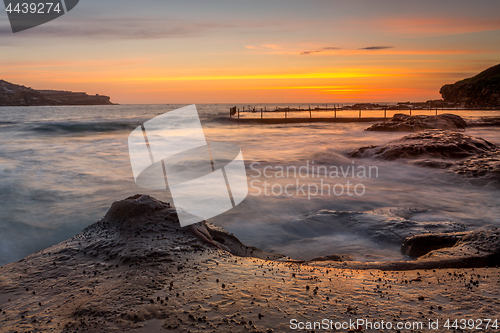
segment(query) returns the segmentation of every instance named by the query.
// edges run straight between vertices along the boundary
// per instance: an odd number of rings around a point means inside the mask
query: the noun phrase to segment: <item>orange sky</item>
[[[285,9],[281,0],[242,2],[215,1],[154,4],[159,7],[149,11],[132,2],[111,0],[104,6],[95,0],[87,0],[63,17],[38,28],[15,34],[9,33],[3,25],[0,31],[0,78],[38,89],[61,89],[109,95],[116,103],[193,103],[370,102],[422,101],[440,98],[439,90],[441,86],[475,74],[500,62],[500,19],[494,14],[500,12],[498,2],[485,1],[481,7],[465,1],[441,1],[441,6],[429,1],[411,5],[389,0],[382,0],[376,8],[370,1],[307,1],[289,0]],[[113,9],[113,3],[122,5]]]

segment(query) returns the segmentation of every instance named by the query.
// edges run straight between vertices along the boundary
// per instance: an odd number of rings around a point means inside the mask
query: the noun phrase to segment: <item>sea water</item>
[[[228,120],[230,105],[197,105],[207,142],[233,142],[241,147],[247,170],[249,194],[245,201],[230,211],[207,221],[225,228],[248,245],[302,259],[331,254],[346,254],[357,260],[390,260],[402,258],[398,247],[343,228],[333,219],[326,225],[311,225],[307,217],[321,210],[358,213],[388,207],[411,208],[425,212],[411,218],[421,221],[450,221],[462,223],[469,229],[492,227],[500,225],[500,198],[497,188],[475,185],[466,179],[444,170],[413,166],[397,161],[389,162],[348,158],[348,152],[363,146],[382,144],[402,137],[405,133],[367,132],[363,130],[371,123],[314,123],[280,124],[240,123]],[[168,191],[152,191],[139,188],[134,181],[128,154],[127,139],[131,131],[145,121],[184,105],[120,105],[110,106],[23,107],[0,107],[0,265],[11,262],[73,236],[104,215],[112,202],[138,193],[149,194],[160,200],[173,203]],[[500,144],[499,128],[472,128],[465,133]],[[461,116],[478,116],[478,112],[458,111]],[[373,174],[359,177],[362,170],[371,170]],[[275,105],[262,105],[256,108],[273,109]],[[246,114],[240,116],[258,118],[259,114]],[[308,104],[283,106],[307,108]],[[485,112],[480,115],[498,115],[498,112]],[[315,189],[324,188],[323,194]],[[430,110],[421,114],[433,114]],[[347,181],[351,184],[347,193]],[[331,191],[327,193],[326,183]]]

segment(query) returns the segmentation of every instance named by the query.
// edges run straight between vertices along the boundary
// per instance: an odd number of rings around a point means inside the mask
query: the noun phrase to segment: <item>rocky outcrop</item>
[[[335,255],[330,255],[317,257],[310,260],[309,261],[309,262],[328,261],[337,261],[339,262],[352,261],[352,259],[349,255],[343,254],[337,255],[339,254],[333,254]]]
[[[402,253],[410,257],[419,257],[424,255],[432,251],[444,248],[452,247],[467,233],[463,232],[457,232],[455,233],[440,233],[424,234],[412,236],[405,239],[401,248]]]
[[[482,139],[455,132],[438,130],[430,130],[408,135],[400,139],[392,141],[382,146],[370,146],[357,149],[349,154],[350,157],[359,158],[363,158],[372,157],[386,160],[409,159],[415,159],[427,157],[444,160],[449,159],[461,159],[486,153],[497,151],[499,147],[492,143]]]
[[[155,260],[170,260],[176,251],[185,251],[189,252],[204,249],[199,245],[200,241],[209,246],[223,250],[238,256],[268,259],[277,259],[284,256],[277,254],[269,254],[259,249],[242,244],[236,237],[219,227],[203,222],[181,228],[179,222],[176,211],[168,204],[157,200],[147,195],[138,194],[123,200],[114,202],[103,219],[86,228],[82,233],[67,241],[68,243],[78,238],[79,248],[78,252],[84,252],[96,256],[105,261],[118,259],[121,263],[136,262],[140,260],[150,261]],[[145,246],[143,238],[151,239],[151,246]]]
[[[497,267],[500,265],[500,229],[496,228],[492,230],[486,230],[463,232],[441,233],[429,233],[411,236],[406,239],[401,248],[402,253],[409,256],[414,260],[382,262],[331,261],[317,261],[313,265],[331,268],[358,269],[376,269],[388,271],[395,270],[401,271],[425,269],[466,268]],[[422,278],[416,278],[410,282],[421,282]]]
[[[13,84],[0,79],[0,106],[47,106],[70,105],[113,105],[110,100],[110,97],[101,95],[88,95],[82,92],[59,91],[45,90],[36,90],[20,85]]]
[[[418,261],[433,261],[437,260],[441,261],[460,260],[471,263],[473,262],[482,266],[495,266],[500,264],[500,231],[498,228],[493,230],[485,230],[460,233],[419,235],[406,239],[402,247],[402,252],[413,257],[419,257]]]
[[[449,84],[445,85],[441,88],[440,92],[445,102],[449,102],[456,103],[464,107],[475,108],[479,108],[483,107],[490,108],[496,108],[500,107],[500,64],[499,64],[484,71],[473,77],[459,81],[454,84]]]
[[[467,127],[483,127],[500,126],[500,117],[484,117],[482,118],[467,119]]]
[[[375,123],[370,127],[365,130],[368,131],[378,131],[401,132],[415,132],[430,129],[457,130],[466,128],[466,122],[459,116],[451,114],[445,114],[434,116],[419,115],[413,116],[402,114],[395,114],[391,120],[384,122]]]
[[[472,315],[482,319],[499,312],[498,299],[491,294],[498,289],[499,271],[494,269],[382,272],[375,270],[363,273],[343,269],[348,268],[410,269],[436,267],[477,267],[478,262],[469,261],[467,257],[445,261],[433,259],[378,263],[353,262],[342,256],[332,256],[310,263],[272,261],[235,256],[217,247],[235,242],[226,232],[215,233],[210,225],[196,224],[197,232],[191,227],[180,228],[174,210],[166,204],[147,196],[138,195],[116,202],[103,219],[71,239],[0,268],[0,332],[139,332],[195,332],[203,331],[226,332],[290,332],[290,323],[282,318],[287,315],[300,312],[304,318],[327,318],[335,310],[337,322],[348,322],[355,313],[368,314],[374,318],[392,318],[402,312],[411,314],[418,302],[427,309],[434,307],[433,314],[441,316],[464,312],[464,304],[471,304],[474,308]],[[487,241],[494,238],[471,237],[467,242],[481,251],[495,246]],[[481,288],[468,293],[464,293],[464,283]],[[394,211],[408,217],[409,211]]]
[[[411,134],[382,146],[371,146],[359,148],[348,155],[353,158],[376,158],[390,161],[395,160],[402,160],[415,165],[445,169],[472,178],[480,179],[488,183],[500,184],[500,146],[482,139],[455,132],[436,130],[430,130]]]
[[[498,183],[500,179],[500,150],[497,150],[489,152],[484,153],[477,156],[473,156],[469,158],[462,161],[458,161],[452,168],[453,171],[457,173],[465,176],[471,178],[481,178],[487,180],[492,180]]]
[[[288,233],[303,237],[313,238],[330,234],[339,234],[339,233],[356,235],[379,244],[394,244],[400,246],[406,238],[417,235],[429,233],[448,233],[465,231],[466,227],[464,224],[452,221],[419,221],[415,216],[427,213],[426,210],[411,208],[386,207],[369,211],[360,212],[352,211],[334,211],[324,209],[308,215],[305,219],[298,219],[287,225]]]

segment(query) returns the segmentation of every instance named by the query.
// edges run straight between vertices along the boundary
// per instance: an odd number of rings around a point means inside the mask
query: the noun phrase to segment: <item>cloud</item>
[[[343,50],[348,52],[353,50],[338,48],[340,47],[325,47],[320,50],[310,51],[304,51],[299,54],[302,55],[307,55],[317,53],[328,53],[328,51],[334,51]],[[393,46],[368,46],[370,47],[365,47],[357,49],[358,50],[374,51],[379,50],[384,50],[394,48]]]
[[[316,53],[320,53],[323,51],[304,51],[299,54],[304,55],[306,55]]]
[[[325,51],[332,50],[341,50],[341,48],[337,47],[324,47],[320,50],[308,51],[304,51],[299,54],[304,55],[306,55],[316,53],[321,53]]]
[[[393,46],[372,46],[368,47],[360,48],[360,50],[382,50],[394,48]]]
[[[367,56],[379,55],[404,56],[431,55],[458,55],[473,54],[496,53],[495,48],[489,48],[470,50],[472,49],[459,49],[455,48],[451,49],[432,49],[428,48],[420,49],[405,49],[400,47],[390,46],[367,46],[369,47],[353,48],[327,47],[322,48],[318,47],[314,49],[302,51],[302,50],[296,48],[288,49],[284,48],[280,52],[264,53],[267,54],[282,54],[293,55],[316,56]]]

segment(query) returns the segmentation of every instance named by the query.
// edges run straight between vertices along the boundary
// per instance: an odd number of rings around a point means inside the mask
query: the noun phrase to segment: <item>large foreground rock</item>
[[[118,260],[122,263],[133,263],[144,260],[172,261],[176,252],[183,251],[187,252],[206,249],[200,243],[229,252],[235,255],[256,257],[266,259],[277,259],[284,256],[266,253],[257,248],[244,245],[234,236],[223,229],[214,225],[202,222],[182,228],[179,223],[176,210],[166,203],[157,200],[147,195],[139,194],[120,201],[114,202],[105,216],[99,221],[90,226],[78,235],[60,244],[60,253],[70,255],[88,255],[97,257],[105,261]],[[150,239],[150,246],[144,246],[144,238]],[[66,245],[78,241],[78,246],[73,248]],[[58,250],[57,245],[53,250]]]
[[[405,136],[381,146],[371,146],[359,148],[348,155],[353,158],[373,158],[391,161],[396,160],[402,160],[412,164],[423,166],[446,169],[471,178],[479,178],[486,181],[500,182],[500,146],[483,139],[470,136],[457,132],[437,130],[428,130]]]
[[[415,132],[430,129],[457,130],[466,128],[466,122],[459,116],[451,114],[445,114],[434,116],[419,115],[413,116],[402,114],[395,114],[391,120],[377,123],[366,129],[366,131],[378,131],[401,132]]]
[[[500,311],[497,298],[491,295],[498,289],[499,269],[492,269],[383,272],[350,270],[345,267],[411,269],[437,267],[443,263],[433,259],[391,263],[353,263],[336,256],[310,264],[236,256],[232,252],[251,253],[252,249],[243,245],[227,232],[203,223],[180,229],[174,210],[166,204],[147,196],[138,195],[115,203],[103,219],[71,239],[0,268],[0,332],[84,332],[93,333],[124,332],[147,333],[176,332],[290,332],[290,319],[298,312],[305,318],[328,318],[334,313],[337,322],[349,321],[353,315],[373,319],[398,318],[404,312],[404,319],[411,321],[421,320],[420,312],[434,308],[433,316],[443,322],[450,317],[464,318],[470,316],[485,318]],[[471,236],[466,244],[473,244],[481,251],[492,247],[483,244],[483,239]],[[463,267],[467,257],[445,264]],[[464,282],[467,288],[476,288],[477,293],[464,293]],[[333,264],[342,266],[341,270],[329,266]],[[410,212],[396,211],[405,217]],[[231,252],[220,250],[225,245]],[[269,255],[271,259],[279,256]]]

